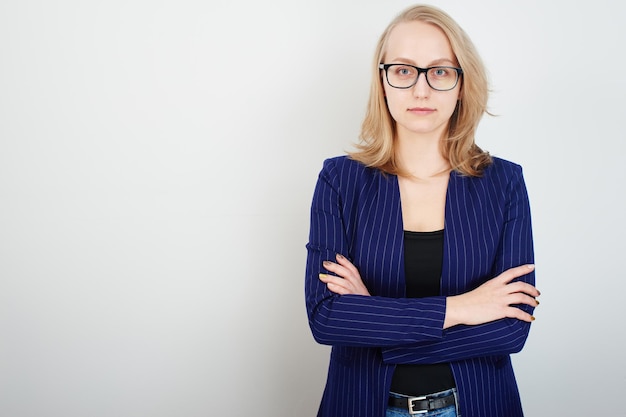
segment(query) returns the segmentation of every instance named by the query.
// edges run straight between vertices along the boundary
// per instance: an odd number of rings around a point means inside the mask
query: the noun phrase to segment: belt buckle
[[[413,408],[413,402],[416,401],[422,401],[427,399],[427,396],[423,396],[419,397],[412,397],[408,399],[408,410],[409,414],[413,415],[424,414],[428,412],[430,411],[428,410],[422,410],[414,411]]]

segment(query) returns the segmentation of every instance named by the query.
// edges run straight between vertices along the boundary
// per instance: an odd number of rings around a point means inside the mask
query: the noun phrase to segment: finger
[[[349,283],[349,285],[344,283],[339,284],[345,287],[352,291],[356,291],[356,288],[362,284],[362,282],[358,270],[354,273],[347,268],[332,262],[328,261],[324,261],[324,266],[328,271],[333,273]]]
[[[357,293],[365,295],[369,295],[369,292],[364,285],[360,274],[356,266],[349,261],[348,259],[340,254],[336,254],[337,261],[350,273],[347,275],[342,275],[345,279],[350,281],[353,287]]]
[[[323,267],[328,270],[332,269],[337,264],[331,261],[325,260],[322,263]]]
[[[358,274],[358,270],[357,269],[347,258],[342,255],[338,253],[336,256],[337,262],[349,270],[354,274]]]
[[[352,292],[353,291],[351,283],[343,278],[327,274],[319,274],[319,279],[323,282],[330,286],[334,288],[340,288],[346,291]],[[334,293],[338,291],[333,290]]]
[[[508,269],[496,277],[501,279],[503,283],[508,283],[517,278],[525,275],[530,273],[530,272],[534,271],[535,267],[533,264],[528,264]]]
[[[324,261],[323,266],[327,271],[332,272],[337,275],[343,278],[347,278],[351,275],[351,271],[349,270],[345,267],[336,263],[329,261]]]
[[[345,288],[328,282],[327,286],[328,290],[336,294],[343,295],[347,295],[351,294],[351,292]]]
[[[511,318],[517,319],[522,321],[529,322],[529,323],[534,321],[535,317],[528,313],[518,308],[514,307],[509,307],[506,311],[506,317]]]
[[[532,285],[522,281],[518,281],[511,283],[507,284],[506,288],[509,293],[524,293],[530,296],[534,297],[538,297],[541,293]]]
[[[370,295],[369,291],[363,282],[358,270],[351,262],[341,255],[337,253],[337,261],[342,263],[340,264],[334,263],[330,261],[324,261],[323,266],[329,271],[340,277],[343,280],[333,282],[334,285],[338,285],[342,287],[350,294],[355,294],[368,296]]]
[[[532,307],[535,307],[539,305],[539,301],[538,301],[533,297],[523,293],[515,293],[511,294],[507,301],[509,305],[515,304],[519,305],[524,304],[528,305]]]

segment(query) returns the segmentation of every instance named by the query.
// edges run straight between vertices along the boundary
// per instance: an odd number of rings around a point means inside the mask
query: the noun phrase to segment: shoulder
[[[456,183],[464,184],[464,190],[476,193],[490,200],[498,200],[506,198],[512,190],[524,184],[522,173],[522,168],[519,164],[497,157],[492,157],[492,163],[483,169],[482,175],[475,177],[466,176],[457,172],[453,172],[453,178]]]
[[[504,159],[493,157],[493,162],[484,171],[482,177],[473,178],[474,190],[482,190],[482,193],[490,198],[498,200],[503,199],[503,200],[520,199],[520,198],[527,199],[527,192],[521,165]]]
[[[377,169],[367,167],[360,162],[353,160],[349,156],[343,155],[329,158],[324,161],[322,170],[320,176],[337,181],[341,183],[357,181],[360,182],[364,180],[372,179],[381,175],[381,172]]]
[[[359,201],[366,200],[372,196],[376,196],[383,190],[392,191],[395,178],[395,176],[383,174],[379,169],[368,167],[361,163],[352,159],[348,156],[339,156],[332,158],[326,159],[318,178],[318,186],[328,192],[332,192],[339,196],[346,206],[354,206]]]
[[[326,159],[323,163],[324,169],[332,170],[337,169],[341,171],[346,169],[356,171],[362,171],[368,169],[363,164],[350,158],[349,156],[345,155],[340,155],[342,156],[337,156]]]
[[[522,168],[519,164],[500,158],[496,157],[492,157],[493,162],[485,169],[484,174],[485,176],[500,175],[514,176],[522,172]]]
[[[492,157],[492,163],[485,168],[482,177],[479,177],[479,180],[488,182],[505,189],[510,183],[522,180],[522,168],[519,164],[497,157]]]

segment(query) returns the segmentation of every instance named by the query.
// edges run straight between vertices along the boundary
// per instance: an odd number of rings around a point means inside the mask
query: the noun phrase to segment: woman
[[[474,133],[486,108],[488,91],[484,67],[467,35],[447,14],[430,6],[415,6],[401,13],[383,33],[376,49],[370,98],[358,151],[348,156],[326,160],[313,197],[306,275],[306,303],[311,330],[317,342],[332,345],[327,384],[318,415],[326,417],[373,417],[420,414],[425,416],[502,417],[522,416],[522,409],[509,355],[521,350],[527,337],[538,292],[534,286],[533,248],[528,198],[520,166],[488,155],[474,143]]]

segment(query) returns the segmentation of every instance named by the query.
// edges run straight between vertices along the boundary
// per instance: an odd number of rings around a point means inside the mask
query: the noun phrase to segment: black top
[[[435,296],[440,295],[441,276],[443,256],[443,248],[444,230],[430,232],[418,232],[404,231],[404,246],[406,297],[413,298]],[[455,382],[450,367],[446,362],[439,364],[413,365],[397,365],[391,384],[391,392],[412,396],[420,396],[446,390],[455,387]]]

